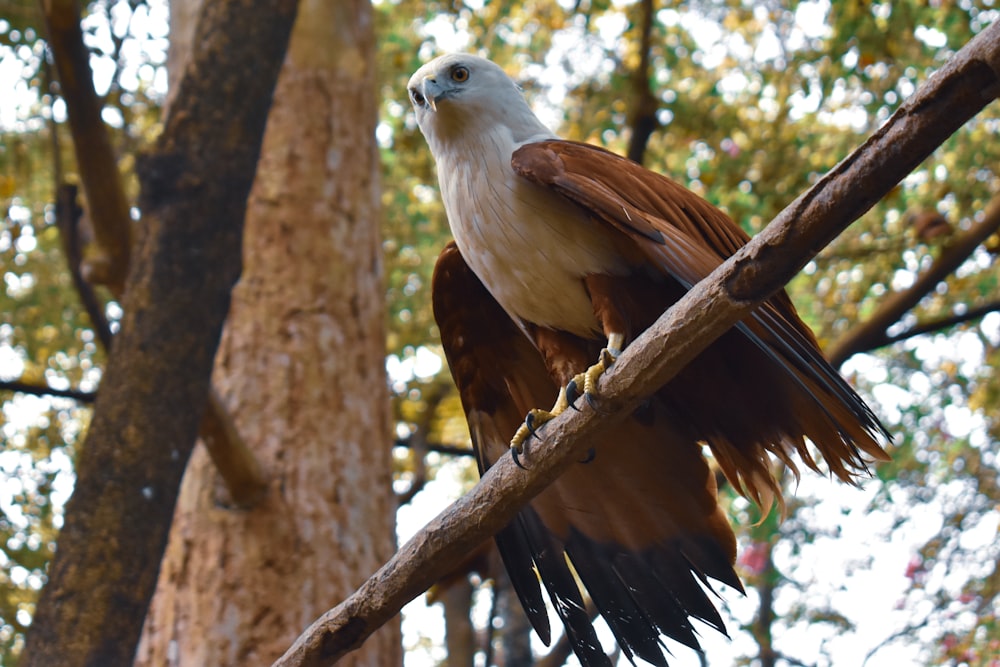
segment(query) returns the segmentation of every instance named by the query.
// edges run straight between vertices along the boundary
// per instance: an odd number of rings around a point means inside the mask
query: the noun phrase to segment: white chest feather
[[[482,144],[462,153],[437,155],[442,195],[453,235],[466,261],[501,305],[512,317],[541,326],[563,330],[585,336],[601,332],[582,281],[590,273],[618,273],[623,270],[610,230],[589,218],[582,210],[558,195],[533,184],[516,175],[510,165],[510,156],[517,145],[503,129],[482,136]]]

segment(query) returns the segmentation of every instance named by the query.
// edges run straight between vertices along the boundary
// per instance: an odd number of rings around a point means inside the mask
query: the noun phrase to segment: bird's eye
[[[451,72],[451,77],[454,81],[459,83],[463,83],[469,79],[470,73],[467,67],[461,66],[456,66]]]
[[[418,106],[423,106],[425,103],[425,99],[422,93],[416,89],[411,89],[410,92],[411,98],[413,103]]]

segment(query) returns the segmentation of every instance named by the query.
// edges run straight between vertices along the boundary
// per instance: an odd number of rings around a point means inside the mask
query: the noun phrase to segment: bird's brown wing
[[[723,623],[704,587],[709,577],[742,589],[734,571],[735,537],[718,503],[715,482],[699,446],[677,431],[661,403],[655,397],[618,426],[608,442],[593,442],[596,454],[592,462],[576,464],[539,495],[496,539],[514,587],[536,631],[548,644],[550,633],[538,579],[543,583],[583,665],[609,665],[589,619],[573,573],[577,575],[627,655],[640,657],[655,665],[666,665],[660,633],[696,648],[698,644],[690,618],[697,618],[724,632]],[[557,389],[534,346],[488,293],[451,242],[438,259],[433,280],[433,306],[444,349],[465,410],[481,472],[510,450],[508,442],[529,409],[548,403]]]
[[[795,469],[789,453],[795,450],[812,469],[817,465],[805,439],[815,444],[832,472],[845,481],[866,465],[862,452],[879,461],[887,458],[879,443],[890,438],[871,410],[823,356],[809,328],[801,321],[785,291],[781,291],[756,309],[752,315],[737,325],[738,332],[724,335],[663,390],[662,397],[690,427],[691,437],[707,441],[731,483],[760,501],[779,491],[769,472],[769,451]],[[676,297],[705,277],[749,240],[745,232],[720,210],[673,181],[603,149],[580,143],[554,140],[528,144],[515,151],[511,164],[518,174],[578,204],[585,216],[612,226],[634,242],[635,253],[646,265],[635,273],[642,276],[650,266],[670,278],[661,288],[661,299],[651,299],[647,288],[639,299],[626,287],[614,295],[623,309],[648,326]]]

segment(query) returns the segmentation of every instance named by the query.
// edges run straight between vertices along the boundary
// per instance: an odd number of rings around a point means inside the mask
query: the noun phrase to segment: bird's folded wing
[[[799,318],[785,291],[779,291],[736,326],[776,368],[784,369],[784,377],[769,385],[761,379],[759,388],[783,399],[774,403],[781,411],[769,420],[774,427],[763,439],[744,439],[696,434],[709,442],[728,477],[739,490],[747,489],[758,501],[764,494],[757,488],[766,470],[766,451],[771,451],[795,470],[787,451],[795,449],[810,468],[817,465],[802,436],[814,443],[834,474],[845,480],[866,467],[863,454],[880,461],[888,458],[879,444],[890,439],[877,417],[823,356],[810,329]],[[719,209],[671,180],[604,149],[575,142],[553,140],[524,145],[513,154],[512,166],[518,174],[576,203],[589,217],[614,227],[634,241],[638,253],[688,290],[749,241],[748,235]],[[721,380],[721,386],[734,386],[745,395],[754,385]],[[732,430],[750,434],[754,431],[738,427]]]
[[[741,589],[732,567],[736,543],[726,517],[717,504],[715,481],[698,445],[679,433],[656,398],[617,425],[606,442],[594,441],[594,460],[574,465],[533,501],[496,539],[516,591],[536,631],[548,643],[550,634],[538,580],[544,584],[581,660],[588,665],[608,664],[592,627],[575,577],[579,578],[626,653],[665,666],[660,633],[697,648],[692,617],[724,631],[720,617],[704,587],[710,577]],[[465,409],[481,471],[507,452],[509,440],[529,409],[550,403],[557,389],[533,345],[493,299],[465,263],[455,245],[450,243],[437,262],[433,286],[434,311],[448,361]]]

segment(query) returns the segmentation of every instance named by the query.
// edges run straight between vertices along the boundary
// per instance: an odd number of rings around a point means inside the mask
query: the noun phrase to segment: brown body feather
[[[540,636],[549,641],[548,623],[533,566],[538,572],[569,632],[576,634],[576,649],[587,664],[606,664],[564,554],[568,555],[574,569],[615,631],[624,650],[655,664],[665,664],[657,637],[661,632],[695,648],[698,644],[689,617],[698,618],[724,632],[723,622],[699,582],[711,577],[739,589],[741,585],[732,567],[736,545],[732,529],[717,502],[715,480],[698,445],[679,429],[661,402],[655,398],[620,425],[606,443],[592,443],[602,452],[591,462],[574,466],[532,501],[515,522],[497,537],[498,545],[520,599]],[[550,400],[558,388],[533,345],[493,299],[465,263],[455,245],[450,243],[437,262],[433,286],[434,310],[450,366],[461,394],[481,471],[509,451],[509,438],[529,409]]]
[[[780,491],[772,474],[769,452],[795,470],[794,452],[811,468],[818,468],[807,442],[814,444],[833,473],[847,481],[866,467],[862,452],[875,460],[886,458],[878,442],[886,433],[864,403],[824,359],[812,334],[782,291],[704,352],[617,429],[610,443],[595,442],[596,460],[575,466],[541,494],[497,540],[514,585],[537,631],[548,641],[549,627],[533,566],[548,590],[584,664],[599,665],[606,661],[583,609],[583,599],[562,555],[567,556],[627,655],[666,665],[657,636],[662,633],[695,648],[698,644],[689,618],[698,618],[723,631],[723,622],[698,582],[710,577],[740,588],[734,569],[735,537],[716,499],[716,485],[699,445],[706,442],[734,487],[766,506]],[[619,332],[630,342],[688,289],[748,241],[747,235],[720,210],[673,182],[604,150],[563,140],[528,144],[514,153],[512,165],[516,173],[580,206],[582,220],[598,221],[632,242],[617,244],[627,250],[630,273],[587,274],[581,278],[604,334]],[[433,286],[435,314],[483,471],[508,450],[508,441],[528,410],[550,403],[559,386],[591,364],[607,338],[598,335],[588,338],[510,318],[468,267],[453,243],[440,257]]]
[[[817,447],[832,472],[845,481],[866,468],[862,453],[879,461],[887,458],[878,441],[889,438],[875,416],[823,356],[810,329],[801,321],[785,291],[781,291],[759,307],[752,317],[714,343],[659,393],[693,440],[707,442],[733,486],[759,501],[781,493],[770,471],[768,451],[795,471],[794,452],[810,467],[818,468],[805,439]],[[750,239],[726,214],[671,180],[605,150],[581,143],[555,140],[528,144],[514,152],[511,163],[516,173],[578,204],[585,216],[595,218],[630,237],[641,258],[630,275],[587,281],[596,311],[607,333],[617,329],[631,341],[692,285],[702,279]]]

